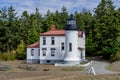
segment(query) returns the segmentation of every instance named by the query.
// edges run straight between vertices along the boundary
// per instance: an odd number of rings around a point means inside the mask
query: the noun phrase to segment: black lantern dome
[[[66,25],[65,30],[78,30],[76,23],[76,20],[74,19],[72,14],[71,14],[69,19],[67,19],[67,21]]]

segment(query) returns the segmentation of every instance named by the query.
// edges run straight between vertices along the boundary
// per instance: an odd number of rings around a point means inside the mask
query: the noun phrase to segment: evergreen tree
[[[67,10],[65,6],[64,6],[60,9],[62,10],[61,17],[61,21],[60,19],[61,23],[60,21],[61,27],[61,29],[65,28],[63,27],[66,26],[66,22],[69,16],[68,17],[68,13]]]
[[[5,7],[0,11],[1,17],[1,21],[2,19],[1,23],[1,27],[2,27],[1,31],[5,31],[6,32],[2,33],[1,39],[3,46],[1,46],[2,49],[1,50],[5,51],[9,51],[16,48],[17,39],[16,41],[17,37],[18,39],[17,34],[17,29],[18,31],[17,27],[18,23],[17,25],[17,19],[15,10],[11,5],[8,9]]]
[[[54,14],[49,11],[51,10],[48,10],[47,13],[44,18],[43,23],[43,32],[50,30],[50,26],[54,24],[55,24],[53,19],[54,15]]]
[[[20,39],[24,41],[25,44],[30,44],[29,37],[29,36],[31,32],[30,31],[31,27],[29,15],[27,11],[24,11],[21,16],[19,20],[20,22],[20,30],[19,28],[20,35]]]
[[[115,53],[116,53],[118,47],[117,43],[118,45],[117,37],[118,39],[118,33],[116,17],[114,16],[115,14],[115,10],[113,4],[114,3],[110,0],[102,0],[95,10],[94,25],[93,24],[94,28],[94,34],[95,32],[93,39],[93,40],[95,43],[96,44],[95,47],[96,54],[100,55],[107,59],[110,59],[111,55]]]

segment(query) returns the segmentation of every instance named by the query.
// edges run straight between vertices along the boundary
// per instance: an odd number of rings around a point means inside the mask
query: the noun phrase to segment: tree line
[[[66,25],[66,21],[69,17],[68,11],[64,5],[61,9],[61,11],[56,10],[54,13],[49,10],[47,11],[46,15],[42,16],[37,7],[34,12],[30,14],[26,11],[23,11],[21,15],[17,17],[17,13],[13,6],[8,7],[4,7],[1,9],[0,10],[0,59],[8,60],[21,59],[25,59],[26,53],[26,46],[39,40],[39,34],[45,32],[49,30],[51,25],[54,24],[56,25],[57,29],[64,29],[65,25]],[[120,59],[120,16],[120,8],[116,10],[114,5],[113,7],[113,3],[115,3],[111,0],[101,0],[101,1],[98,5],[94,10],[94,13],[91,13],[90,11],[83,9],[84,10],[80,12],[76,11],[73,14],[76,19],[79,30],[85,30],[86,36],[86,55],[89,56],[101,56],[105,59],[118,60]]]

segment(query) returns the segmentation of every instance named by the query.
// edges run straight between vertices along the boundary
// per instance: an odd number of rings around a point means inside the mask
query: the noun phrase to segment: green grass
[[[84,61],[79,64],[87,64],[89,62],[84,62]]]
[[[112,65],[111,64],[107,66],[106,67],[107,70],[112,70]]]

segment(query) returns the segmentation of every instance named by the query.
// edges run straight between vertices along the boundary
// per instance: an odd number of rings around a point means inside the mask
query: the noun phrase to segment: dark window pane
[[[43,37],[43,45],[46,45],[46,37]]]
[[[54,45],[55,43],[55,38],[53,37],[51,37],[51,44]]]
[[[47,60],[47,63],[50,63],[50,60]]]
[[[40,56],[40,49],[38,49],[38,56]]]
[[[42,55],[45,56],[46,56],[46,51],[47,49],[46,48],[42,48]]]
[[[31,56],[34,56],[34,49],[31,49]]]
[[[55,56],[55,48],[51,48],[51,56]]]
[[[61,49],[64,50],[64,43],[61,43]]]
[[[69,51],[72,51],[72,43],[69,43]]]

